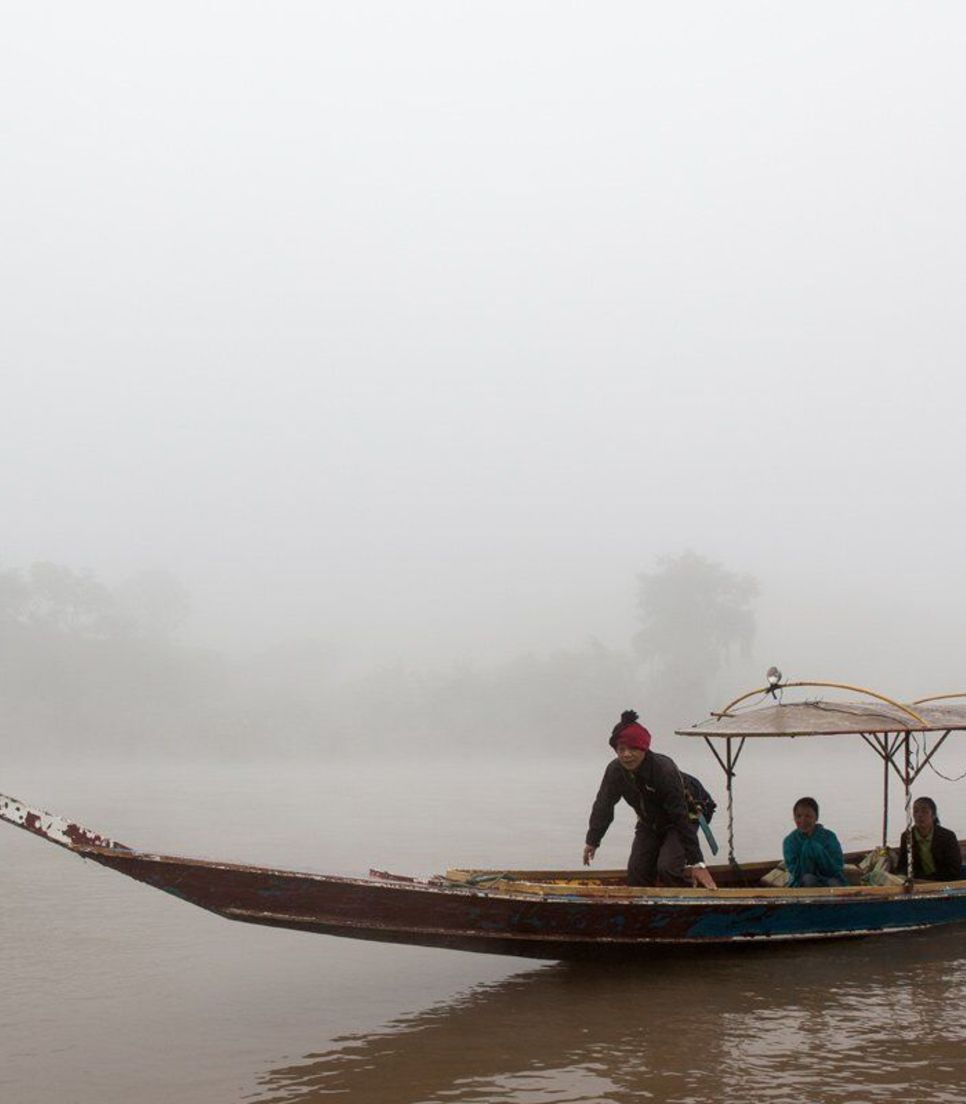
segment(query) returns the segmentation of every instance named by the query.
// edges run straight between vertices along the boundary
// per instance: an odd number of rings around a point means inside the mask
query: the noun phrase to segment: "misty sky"
[[[634,574],[688,547],[762,579],[760,658],[813,676],[898,674],[939,641],[940,669],[919,670],[910,689],[947,690],[963,667],[964,288],[966,165],[966,9],[955,3],[764,4],[442,3],[7,3],[0,18],[2,397],[0,404],[0,568],[51,559],[114,581],[143,568],[170,568],[193,592],[193,639],[254,647],[294,634],[328,638],[358,656],[440,662],[578,645],[593,636],[623,647],[633,629]]]

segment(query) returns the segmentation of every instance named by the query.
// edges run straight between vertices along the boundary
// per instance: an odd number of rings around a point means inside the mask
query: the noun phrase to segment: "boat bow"
[[[76,851],[89,846],[114,850],[131,851],[129,847],[65,818],[33,807],[15,798],[0,793],[0,818],[57,845]]]

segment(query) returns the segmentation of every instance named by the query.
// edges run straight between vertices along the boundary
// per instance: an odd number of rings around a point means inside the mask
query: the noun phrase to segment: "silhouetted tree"
[[[0,574],[0,623],[48,630],[71,635],[101,638],[112,634],[116,627],[114,601],[109,591],[88,572],[76,572],[66,567],[48,562],[36,562],[27,571],[9,570]]]
[[[138,742],[185,728],[222,688],[222,674],[206,655],[167,639],[187,608],[187,597],[177,581],[163,573],[145,573],[115,593],[88,572],[40,561],[25,569],[0,570],[0,726],[18,747],[77,746],[79,736],[92,741],[84,747],[138,746]]]
[[[143,571],[125,580],[114,589],[114,596],[119,614],[126,628],[142,638],[168,639],[181,627],[190,610],[190,599],[187,591],[180,581],[168,571],[155,569]]]
[[[647,666],[650,701],[646,706],[648,715],[657,713],[663,723],[689,723],[702,715],[716,674],[735,652],[747,652],[755,631],[755,617],[752,604],[758,592],[758,582],[749,574],[737,573],[690,551],[676,557],[661,557],[655,570],[638,576],[638,607],[641,627],[634,639],[634,649]]]

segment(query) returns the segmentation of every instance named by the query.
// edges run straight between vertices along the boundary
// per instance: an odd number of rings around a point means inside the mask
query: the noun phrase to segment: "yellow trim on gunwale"
[[[502,879],[475,884],[473,879],[484,871],[447,870],[445,877],[448,882],[489,893],[544,897],[631,898],[676,898],[714,900],[754,899],[783,897],[804,898],[822,898],[887,897],[909,895],[910,891],[901,885],[798,888],[758,886],[709,890],[702,887],[641,887],[569,884],[561,882],[531,882]],[[966,882],[929,882],[917,881],[911,892],[915,896],[955,887],[966,892]]]

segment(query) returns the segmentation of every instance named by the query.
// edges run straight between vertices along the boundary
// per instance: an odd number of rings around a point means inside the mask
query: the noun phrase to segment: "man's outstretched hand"
[[[715,881],[709,871],[704,867],[689,867],[693,886],[696,887],[700,886],[709,889],[713,890],[717,888]]]
[[[597,847],[589,845],[585,845],[583,852],[583,865],[589,866],[595,856],[597,849]]]

